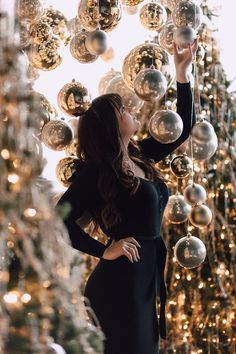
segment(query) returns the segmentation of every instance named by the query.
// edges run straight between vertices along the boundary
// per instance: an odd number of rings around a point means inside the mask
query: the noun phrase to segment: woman
[[[176,69],[177,91],[177,110],[183,121],[183,133],[177,141],[169,144],[162,144],[149,137],[137,142],[132,137],[139,127],[139,123],[124,107],[119,96],[114,94],[103,95],[93,100],[91,108],[79,119],[78,139],[79,143],[78,154],[81,165],[70,186],[58,202],[59,206],[67,201],[71,205],[71,209],[64,221],[74,248],[101,259],[87,281],[84,295],[89,299],[90,304],[98,319],[105,336],[105,354],[157,354],[159,337],[166,338],[165,317],[165,307],[166,293],[164,277],[164,269],[166,257],[166,248],[160,233],[163,212],[168,199],[168,188],[159,175],[154,165],[181,145],[188,137],[195,120],[194,113],[192,114],[192,96],[187,72],[197,48],[197,39],[194,44],[180,53],[174,44],[174,57]],[[76,222],[87,210],[109,239],[106,245],[93,238],[80,227]],[[160,316],[158,321],[156,303],[157,294],[160,299]]]

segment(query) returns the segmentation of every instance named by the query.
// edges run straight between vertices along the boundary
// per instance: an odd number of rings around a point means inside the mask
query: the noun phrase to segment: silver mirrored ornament
[[[189,235],[185,237],[184,237],[177,241],[174,248],[174,255],[178,263],[183,267],[189,269],[195,268],[201,265],[205,259],[206,255],[206,248],[203,242],[198,238],[194,236],[190,235]]]
[[[199,120],[201,121],[197,122],[196,123],[193,127],[191,132],[192,136],[192,137],[196,143],[204,144],[210,141],[214,138],[215,134],[215,132],[213,126],[206,120]]]
[[[91,63],[95,61],[98,57],[98,55],[95,55],[88,51],[88,50],[85,44],[86,39],[89,33],[89,32],[83,30],[75,34],[70,43],[70,52],[73,57],[74,58],[81,63]]]
[[[201,161],[202,160],[207,160],[213,156],[217,149],[218,145],[218,140],[216,134],[214,134],[212,139],[210,141],[203,143],[199,143],[192,139],[193,156],[195,160]],[[187,152],[189,155],[191,150],[190,147],[190,142],[189,145],[187,147]]]
[[[175,28],[173,32],[173,39],[176,44],[180,49],[184,49],[189,47],[189,45],[192,45],[197,36],[196,31],[192,28],[188,26],[184,26],[176,28]]]
[[[101,30],[96,30],[92,32],[89,32],[85,40],[85,45],[87,49],[91,54],[96,55],[100,55],[104,53],[107,50],[108,46],[108,38],[106,32],[105,32]]]
[[[138,97],[140,97],[142,100],[149,101],[157,100],[164,96],[165,93],[167,88],[167,82],[165,77],[161,72],[161,71],[154,69],[150,68],[148,69],[144,69],[139,72],[134,80],[133,87],[134,85],[134,90]]]
[[[192,1],[187,0],[183,0],[178,2],[172,12],[172,18],[173,22],[177,27],[186,26],[190,26],[195,29],[199,27],[201,23],[202,17],[202,12],[201,8],[197,4]]]
[[[201,205],[197,205],[193,207],[189,215],[189,219],[192,225],[198,228],[202,228],[205,227],[211,223],[212,217],[212,213],[210,209],[206,205],[202,204]]]
[[[151,118],[149,122],[149,131],[152,137],[156,140],[164,144],[167,144],[175,141],[181,136],[183,129],[183,124],[182,120],[178,114],[177,113],[170,110],[160,110],[155,113]]]
[[[168,221],[174,224],[178,224],[182,223],[186,221],[191,210],[191,206],[185,202],[183,195],[177,194],[175,195],[170,196],[166,207],[165,210],[164,216],[166,217]]]
[[[199,203],[203,203],[205,202],[207,197],[206,190],[199,184],[195,183],[191,183],[185,188],[183,194],[186,201],[188,203],[192,205],[195,205]]]

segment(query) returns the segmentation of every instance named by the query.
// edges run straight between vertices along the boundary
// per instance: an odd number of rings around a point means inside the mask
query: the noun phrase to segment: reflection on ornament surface
[[[194,236],[190,235],[180,239],[176,244],[174,248],[174,255],[177,261],[181,266],[185,268],[190,269],[200,266],[205,259],[206,255],[206,248],[203,242],[198,238]]]

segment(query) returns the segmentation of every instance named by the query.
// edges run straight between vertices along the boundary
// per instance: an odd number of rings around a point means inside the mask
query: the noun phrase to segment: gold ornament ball
[[[142,25],[142,26],[149,30],[153,31],[157,31],[161,29],[163,27],[167,20],[167,13],[165,9],[161,4],[154,2],[150,2],[146,4],[140,9],[139,17]]]
[[[58,36],[63,42],[66,46],[68,44],[71,38],[71,35],[69,31],[67,26],[68,22],[66,18],[63,13],[50,7],[51,8],[46,9],[43,15],[42,20],[48,24],[52,30],[54,35]]]
[[[195,205],[199,203],[203,203],[205,202],[207,197],[206,192],[206,191],[201,185],[196,183],[192,183],[185,188],[183,194],[186,201],[188,203],[192,205]]]
[[[172,159],[171,164],[170,163],[171,172],[178,178],[184,178],[188,176],[191,173],[192,169],[192,162],[190,158],[185,154],[181,155],[179,155]]]
[[[79,4],[78,13],[78,18],[82,27],[89,31],[93,31],[99,26],[100,29],[107,32],[113,30],[119,23],[121,19],[122,10],[121,9],[121,5],[119,0],[112,0],[105,2],[101,2],[98,0],[81,0]]]
[[[108,38],[106,32],[102,30],[94,30],[96,31],[89,32],[85,39],[85,45],[87,49],[91,54],[95,55],[99,55],[103,54],[107,50],[108,44]]]
[[[190,235],[187,236],[182,238],[175,244],[174,251],[174,255],[178,263],[183,267],[189,269],[195,268],[201,265],[205,259],[206,255],[206,248],[203,242],[197,237]]]
[[[58,104],[61,109],[67,114],[71,116],[78,116],[82,114],[90,108],[91,104],[91,98],[87,88],[80,83],[73,80],[72,82],[67,84],[63,86],[58,95]]]
[[[171,22],[167,22],[163,28],[161,30],[159,34],[159,43],[164,49],[168,51],[168,53],[172,55],[173,53],[173,34],[175,27],[173,23]]]
[[[67,145],[69,145],[73,139],[73,135],[72,130],[68,124],[61,120],[53,120],[44,125],[41,136],[42,142],[49,148],[56,151],[60,151],[65,149]]]
[[[109,47],[104,53],[100,55],[100,58],[105,62],[112,62],[115,58],[115,52],[113,48],[111,47]]]
[[[192,225],[198,228],[202,228],[205,227],[211,223],[212,219],[212,213],[211,211],[206,205],[202,204],[201,205],[197,205],[193,207],[189,215],[189,219]]]
[[[155,113],[151,118],[149,122],[149,131],[152,137],[159,142],[166,144],[176,141],[180,136],[182,134],[183,128],[183,124],[182,120],[178,114],[177,113],[170,110],[160,110]]]
[[[167,7],[170,11],[173,11],[174,7],[175,8],[177,1],[180,1],[178,0],[160,0],[160,2],[163,6]]]
[[[40,22],[34,23],[31,25],[29,30],[30,36],[33,42],[37,44],[42,44],[46,42],[51,38],[53,34],[52,30],[48,24],[42,21]]]
[[[71,54],[73,57],[74,58],[81,63],[91,63],[95,61],[98,57],[98,56],[93,54],[89,52],[87,48],[86,49],[85,41],[89,33],[88,31],[82,30],[73,37],[70,43],[70,50]]]
[[[165,93],[167,89],[167,82],[165,76],[158,70],[150,68],[151,69],[146,69],[142,70],[139,72],[134,80],[133,87],[134,85],[134,90],[138,97],[145,101],[152,101],[157,100],[164,96]]]
[[[130,111],[135,112],[139,111],[143,104],[142,100],[131,90],[127,87],[121,75],[113,78],[108,84],[106,88],[105,93],[115,93],[120,95],[121,96],[123,105],[130,110]]]
[[[157,163],[155,166],[162,172],[168,172],[170,169],[170,161],[169,157],[167,157]]]
[[[154,68],[161,71],[164,76],[166,77],[168,85],[170,85],[174,78],[173,62],[171,57],[165,49],[154,43],[150,42],[145,43],[137,46],[131,50],[124,60],[122,68],[122,74],[125,82],[127,86],[131,89],[133,89],[133,83],[137,75],[141,70],[150,68],[153,64]]]
[[[16,3],[16,13],[21,22],[24,22],[31,23],[40,17],[42,13],[43,9],[43,8],[42,4],[40,0],[17,0]]]
[[[118,71],[115,71],[112,67],[109,71],[102,76],[99,82],[98,89],[98,91],[100,95],[105,94],[106,88],[110,81],[117,76],[119,76],[122,74]]]
[[[168,221],[174,224],[178,224],[182,223],[186,221],[191,210],[191,206],[185,202],[184,197],[183,195],[177,194],[169,197],[169,198],[164,214]]]
[[[69,180],[72,176],[74,172],[75,172],[77,168],[77,164],[79,160],[79,159],[73,156],[69,156],[64,158],[59,161],[56,167],[56,176],[58,181],[65,187],[70,187],[68,186],[72,183]]]
[[[61,63],[63,59],[63,49],[64,49],[61,41],[58,37],[54,36],[50,39],[50,40],[45,43],[41,44],[38,44],[32,43],[27,54],[32,65],[37,69],[43,70],[46,71],[52,70],[59,66]]]
[[[78,145],[78,141],[77,139],[73,139],[71,143],[70,144],[66,146],[65,150],[66,156],[73,156],[77,157]]]
[[[200,6],[199,6],[192,1],[187,0],[183,0],[183,1],[178,2],[174,9],[173,8],[172,17],[173,22],[177,27],[186,26],[190,26],[195,29],[199,27],[201,23],[202,13]]]

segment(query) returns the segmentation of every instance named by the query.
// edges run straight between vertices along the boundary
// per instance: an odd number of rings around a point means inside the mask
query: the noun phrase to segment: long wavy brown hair
[[[124,162],[124,155],[122,147],[122,139],[117,116],[123,104],[121,98],[118,94],[104,94],[94,99],[90,108],[79,118],[78,131],[78,155],[79,159],[87,163],[95,163],[99,171],[97,184],[99,193],[105,202],[100,217],[104,225],[108,229],[121,220],[120,213],[116,202],[119,192],[121,183],[129,192],[129,196],[135,194],[140,184],[140,179],[134,175],[133,171],[126,166]],[[144,170],[146,178],[154,182],[160,175],[151,159],[149,159],[143,155],[136,141],[131,137],[128,147],[128,153],[130,158],[139,166]]]

